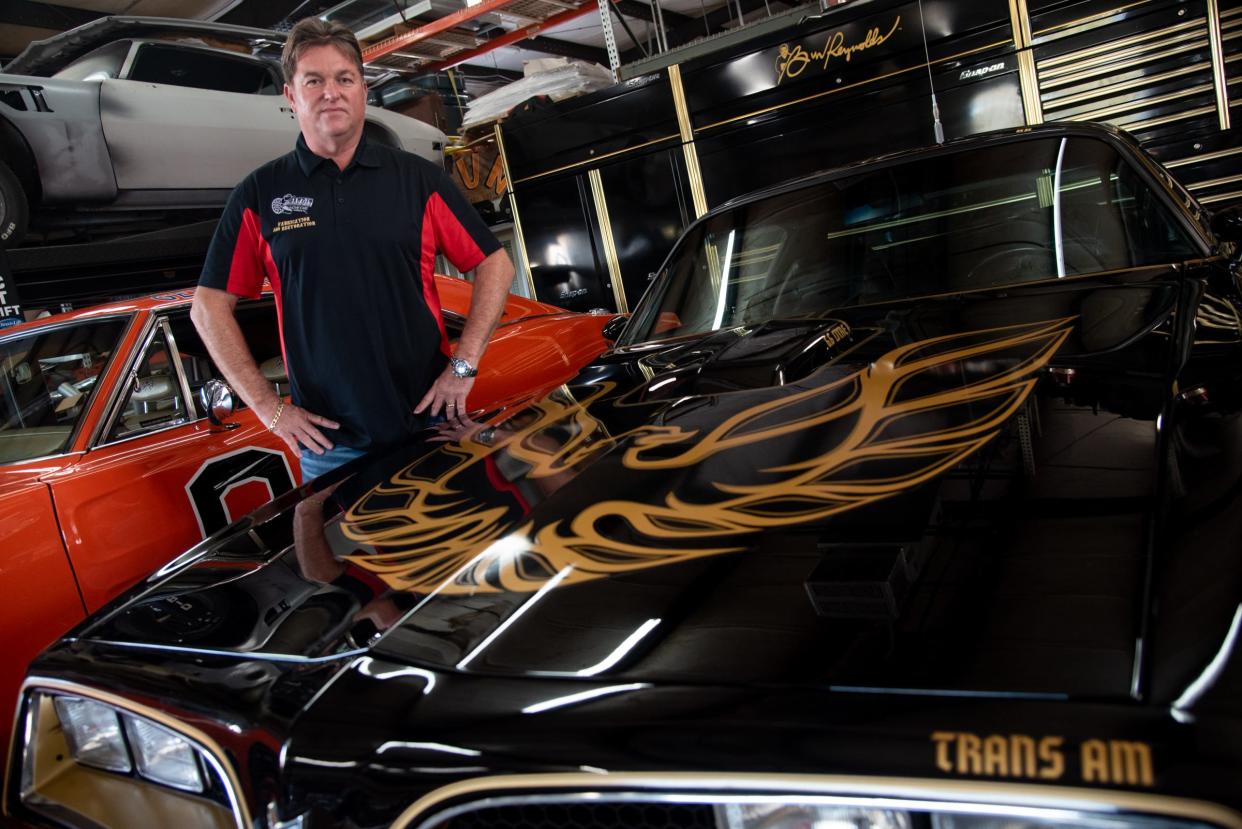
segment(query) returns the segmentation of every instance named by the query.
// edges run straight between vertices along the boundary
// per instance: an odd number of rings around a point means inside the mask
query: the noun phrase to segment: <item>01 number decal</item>
[[[281,451],[256,447],[246,447],[210,459],[202,464],[185,486],[186,491],[203,538],[223,528],[249,510],[293,488],[293,476],[286,457]],[[244,487],[259,490],[259,497],[230,497]],[[235,506],[242,507],[234,514]]]

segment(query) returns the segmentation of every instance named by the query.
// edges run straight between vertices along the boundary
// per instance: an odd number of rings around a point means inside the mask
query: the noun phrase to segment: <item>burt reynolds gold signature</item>
[[[879,26],[869,29],[864,39],[856,43],[846,44],[844,31],[838,30],[828,37],[822,50],[814,50],[808,51],[799,44],[792,47],[788,44],[780,44],[775,64],[778,85],[784,80],[794,78],[801,74],[812,61],[818,62],[821,69],[826,69],[832,58],[843,58],[848,63],[856,53],[884,44],[900,27],[901,17],[897,16],[886,34],[881,35]]]
[[[666,417],[612,436],[589,410],[592,404],[625,405],[603,400],[612,388],[603,384],[579,401],[563,390],[522,411],[485,443],[478,435],[433,450],[360,499],[345,515],[341,527],[347,538],[376,550],[349,557],[396,589],[458,593],[537,590],[556,574],[563,585],[740,550],[742,537],[764,530],[814,522],[906,492],[948,471],[996,437],[1033,391],[1038,375],[1073,330],[1073,318],[934,337],[896,347],[868,366],[846,374],[828,369],[796,385],[732,393],[715,399],[702,416]],[[527,481],[561,484],[609,451],[633,480],[620,482],[632,494],[653,486],[659,494],[644,500],[609,485],[571,514],[550,510],[540,519],[468,494],[465,472],[496,458],[525,467]]]

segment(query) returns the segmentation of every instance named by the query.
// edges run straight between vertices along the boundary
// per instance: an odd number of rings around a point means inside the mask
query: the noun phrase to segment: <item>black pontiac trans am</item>
[[[77,629],[33,663],[19,707],[5,790],[5,809],[26,821],[73,827],[435,827],[709,827],[713,829],[1239,829],[1242,825],[1242,300],[1237,269],[1242,218],[1228,210],[1209,220],[1182,188],[1122,134],[1092,126],[1057,125],[971,139],[810,177],[721,206],[688,229],[612,348],[568,381],[314,481],[189,551]]]

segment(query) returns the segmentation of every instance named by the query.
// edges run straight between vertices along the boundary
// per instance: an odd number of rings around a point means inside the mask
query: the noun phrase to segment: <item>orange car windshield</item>
[[[10,463],[58,454],[65,450],[77,423],[89,405],[97,380],[102,374],[126,327],[127,318],[112,318],[49,327],[0,341],[0,463]]]

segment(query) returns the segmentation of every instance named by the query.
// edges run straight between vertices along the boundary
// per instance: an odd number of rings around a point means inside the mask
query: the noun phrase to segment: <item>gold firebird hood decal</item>
[[[579,402],[565,392],[549,396],[503,425],[511,430],[491,446],[474,436],[432,451],[366,494],[345,515],[341,527],[348,538],[377,550],[349,557],[396,589],[450,593],[538,590],[555,576],[559,586],[739,550],[737,535],[816,521],[905,492],[942,474],[988,443],[1029,397],[1038,375],[1072,331],[1075,317],[936,337],[896,347],[869,366],[848,374],[822,370],[797,386],[770,388],[771,398],[730,415],[708,429],[646,424],[612,437],[587,409],[612,389],[603,385]],[[693,497],[673,488],[652,502],[618,498],[593,502],[573,517],[514,518],[506,506],[490,506],[467,493],[459,480],[463,473],[501,451],[528,467],[525,478],[553,480],[618,446],[625,469],[671,476],[705,463],[727,464],[730,471],[750,469],[745,481],[698,483]],[[754,458],[764,456],[762,442],[806,436],[798,451],[815,454],[756,470]]]

